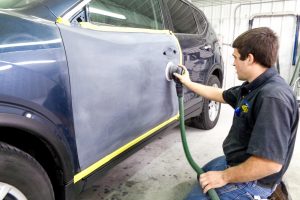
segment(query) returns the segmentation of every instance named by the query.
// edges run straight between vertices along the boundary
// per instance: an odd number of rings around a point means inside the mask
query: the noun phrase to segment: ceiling
[[[269,2],[290,1],[296,1],[294,0],[190,0],[191,2],[200,7],[215,6],[229,4],[233,4],[237,3],[242,4],[259,3]]]

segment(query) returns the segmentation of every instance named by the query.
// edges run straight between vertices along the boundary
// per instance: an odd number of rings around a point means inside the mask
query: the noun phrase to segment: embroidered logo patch
[[[247,101],[245,100],[244,99],[241,106],[236,108],[235,110],[235,114],[236,116],[240,116],[242,112],[243,113],[248,113],[249,109],[249,105]]]
[[[242,107],[242,111],[245,113],[248,113],[249,110],[248,105],[249,104],[245,104],[240,107]]]

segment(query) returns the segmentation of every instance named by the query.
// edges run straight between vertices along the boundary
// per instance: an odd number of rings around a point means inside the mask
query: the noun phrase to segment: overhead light
[[[123,15],[119,14],[103,10],[92,7],[91,8],[90,6],[89,11],[92,13],[98,14],[111,17],[125,20],[127,18]]]

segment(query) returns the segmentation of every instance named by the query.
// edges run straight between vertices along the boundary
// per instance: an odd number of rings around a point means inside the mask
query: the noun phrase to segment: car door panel
[[[178,65],[180,61],[180,50],[175,37],[171,33],[155,31],[149,33],[141,31],[135,32],[136,29],[119,29],[118,31],[94,30],[59,25],[67,55],[70,77],[76,139],[80,164],[81,168],[84,169],[125,145],[161,123],[175,116],[178,112],[177,98],[174,83],[166,81],[165,74],[165,67],[170,60]]]

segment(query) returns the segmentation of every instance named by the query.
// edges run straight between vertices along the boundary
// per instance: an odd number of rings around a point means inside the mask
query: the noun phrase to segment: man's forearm
[[[223,94],[223,90],[219,88],[215,87],[208,86],[201,84],[193,82],[189,82],[184,85],[189,89],[193,91],[199,95],[204,97],[204,98],[219,102],[224,103],[226,103],[225,102],[222,95]]]
[[[248,159],[248,160],[241,164],[237,166],[231,167],[225,170],[223,174],[223,177],[226,182],[229,183],[246,182],[260,179],[262,178],[278,172],[282,169],[282,165],[273,161],[253,156]]]

